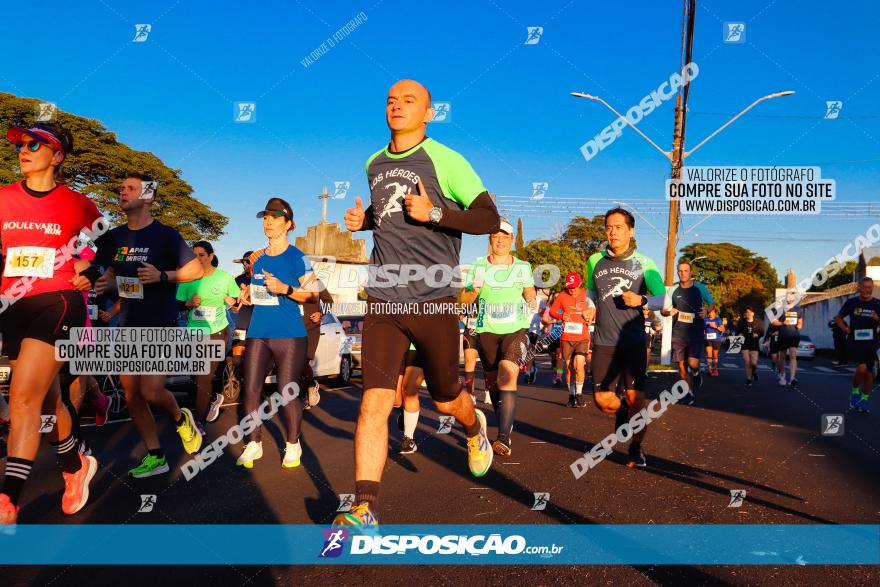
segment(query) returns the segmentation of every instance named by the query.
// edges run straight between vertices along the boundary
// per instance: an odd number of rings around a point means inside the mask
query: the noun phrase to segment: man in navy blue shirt
[[[152,218],[151,207],[158,192],[152,177],[138,173],[129,173],[120,190],[119,204],[127,216],[127,224],[111,230],[117,249],[113,262],[95,286],[99,294],[109,287],[117,289],[120,301],[119,327],[177,327],[178,307],[176,299],[176,284],[201,279],[203,272],[201,265],[193,252],[177,231]],[[125,393],[129,413],[148,450],[140,465],[129,471],[130,477],[143,478],[169,472],[169,467],[159,441],[150,405],[160,407],[173,418],[186,452],[193,454],[200,450],[202,437],[189,410],[179,407],[175,398],[165,387],[166,374],[137,375],[119,375]]]
[[[878,341],[877,330],[880,319],[880,300],[873,297],[874,281],[869,277],[864,277],[859,283],[859,296],[848,299],[844,304],[835,319],[837,325],[847,336],[847,355],[852,357],[857,366],[853,379],[850,407],[864,413],[869,413],[868,400],[873,384],[873,368],[877,358]],[[845,317],[849,319],[849,323],[844,322]]]

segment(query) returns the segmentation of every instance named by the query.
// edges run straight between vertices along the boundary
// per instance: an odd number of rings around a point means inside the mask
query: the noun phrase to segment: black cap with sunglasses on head
[[[250,256],[252,255],[253,251],[247,251],[243,253],[242,258],[236,259],[235,259],[231,262],[235,263],[240,264],[250,263]]]
[[[273,216],[280,217],[284,217],[288,220],[293,222],[293,213],[288,203],[280,198],[274,197],[269,199],[264,209],[256,214],[256,218],[263,218],[266,214]]]

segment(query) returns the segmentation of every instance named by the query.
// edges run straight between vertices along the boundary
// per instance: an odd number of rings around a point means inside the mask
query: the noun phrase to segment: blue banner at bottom
[[[334,528],[310,525],[24,525],[0,528],[0,565],[65,565],[69,564],[114,565],[206,565],[402,564],[407,565],[439,564],[646,565],[880,565],[880,525],[416,525],[382,525],[376,533],[362,533],[351,527]]]

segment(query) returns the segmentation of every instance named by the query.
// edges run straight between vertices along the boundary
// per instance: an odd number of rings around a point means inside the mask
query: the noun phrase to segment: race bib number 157
[[[43,247],[10,247],[7,251],[4,270],[4,275],[8,277],[21,277],[28,276],[42,278],[50,278],[54,275],[55,255],[55,249]]]

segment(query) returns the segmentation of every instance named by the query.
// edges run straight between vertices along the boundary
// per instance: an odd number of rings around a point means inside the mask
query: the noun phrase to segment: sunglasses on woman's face
[[[16,151],[21,151],[24,147],[30,152],[35,152],[39,150],[44,144],[34,140],[31,141],[23,142],[19,144],[15,145]]]

